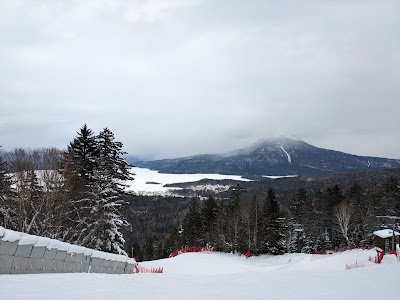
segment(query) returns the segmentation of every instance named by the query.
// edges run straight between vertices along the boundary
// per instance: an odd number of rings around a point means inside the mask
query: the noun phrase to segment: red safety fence
[[[382,261],[385,254],[385,253],[386,252],[383,251],[379,252],[379,253],[377,257],[377,262],[379,265]]]
[[[201,252],[212,253],[213,251],[213,249],[212,248],[204,247],[187,247],[183,248],[174,252],[169,255],[169,258],[171,258],[184,253],[197,252]]]
[[[137,262],[136,267],[136,273],[159,273],[159,274],[163,273],[163,269],[162,267],[156,268],[146,268],[142,266],[140,266]]]
[[[371,262],[376,264],[380,264],[382,261],[385,254],[384,250],[383,252],[382,250],[375,258],[369,257],[368,262]],[[355,264],[347,265],[346,263],[345,270],[348,270],[356,268],[364,267],[368,266],[368,263],[365,261],[358,263],[356,260]]]
[[[356,261],[355,263],[350,265],[347,265],[343,268],[346,270],[348,270],[360,268],[367,267],[368,265],[367,261],[362,261],[360,262]]]

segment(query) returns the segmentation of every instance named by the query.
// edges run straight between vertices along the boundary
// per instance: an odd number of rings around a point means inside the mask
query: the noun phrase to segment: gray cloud
[[[267,137],[282,134],[295,135],[315,145],[356,154],[400,158],[399,107],[400,50],[399,1],[377,1],[245,1],[175,0],[133,1],[116,0],[110,1],[8,1],[0,2],[0,142],[6,148],[47,146],[66,147],[84,121],[96,132],[108,126],[131,154],[160,158],[209,152],[229,151]]]

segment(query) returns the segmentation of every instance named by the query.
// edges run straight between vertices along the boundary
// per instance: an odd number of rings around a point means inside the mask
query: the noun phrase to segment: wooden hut
[[[399,244],[399,239],[400,233],[396,232],[391,229],[382,229],[384,230],[380,230],[373,232],[374,236],[374,242],[375,246],[380,248],[386,252],[395,251],[396,249],[396,244]]]

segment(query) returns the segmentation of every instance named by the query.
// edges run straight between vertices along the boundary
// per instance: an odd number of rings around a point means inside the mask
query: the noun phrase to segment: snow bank
[[[122,255],[115,254],[103,252],[95,250],[94,249],[91,256],[95,258],[118,261],[122,262],[135,263],[135,260]]]
[[[86,252],[86,248],[81,246],[73,245],[71,245],[69,249],[66,251],[69,253],[79,253],[84,254]]]
[[[3,236],[1,240],[3,241],[10,242],[15,242],[20,240],[23,235],[25,235],[25,234],[18,232],[12,230],[6,229],[3,228],[4,231]]]
[[[38,236],[28,235],[23,235],[25,236],[20,236],[19,240],[18,245],[34,245],[39,241],[39,237]]]
[[[46,247],[50,244],[52,240],[50,238],[40,237],[38,242],[35,243],[35,247]]]
[[[53,240],[53,238],[50,243],[47,247],[48,250],[56,249],[60,251],[68,251],[70,249],[71,245],[67,243],[62,242],[57,240]]]

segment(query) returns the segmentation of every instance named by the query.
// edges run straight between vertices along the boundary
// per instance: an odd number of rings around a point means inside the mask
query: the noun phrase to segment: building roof
[[[384,230],[380,230],[373,232],[373,234],[381,238],[388,238],[393,236],[393,230],[389,229],[382,229]],[[400,236],[400,232],[399,234],[398,232],[394,231],[394,235],[396,236]]]

